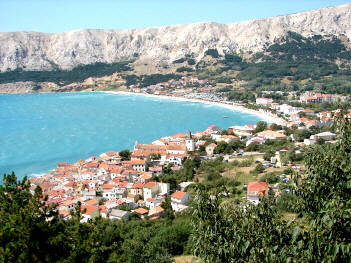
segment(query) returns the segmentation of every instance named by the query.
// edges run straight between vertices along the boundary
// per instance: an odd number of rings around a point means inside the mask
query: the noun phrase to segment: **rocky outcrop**
[[[130,30],[78,30],[57,34],[51,34],[32,32],[0,33],[0,72],[17,69],[30,70],[51,70],[56,68],[69,69],[79,65],[97,62],[116,62],[137,57],[141,60],[146,59],[161,63],[168,63],[187,54],[193,54],[197,60],[201,59],[207,49],[216,48],[221,52],[232,52],[243,53],[260,51],[280,38],[288,31],[293,31],[308,36],[315,34],[344,36],[349,42],[351,38],[351,4],[342,5],[294,14],[231,24],[221,24],[211,22]]]

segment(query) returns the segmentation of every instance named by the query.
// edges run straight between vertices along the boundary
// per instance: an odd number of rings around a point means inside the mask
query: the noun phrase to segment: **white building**
[[[187,140],[186,138],[186,148],[188,152],[191,152],[195,151],[195,143],[193,139],[192,138],[188,138]]]
[[[188,193],[184,192],[177,191],[171,195],[171,202],[179,204],[183,204],[184,205],[189,201],[190,197],[190,195]]]
[[[129,218],[130,214],[130,212],[129,211],[125,211],[117,209],[112,209],[109,215],[109,218],[112,219],[123,220],[127,220]]]
[[[266,182],[253,181],[248,183],[247,192],[247,200],[254,204],[258,204],[262,199],[263,197],[268,195],[269,186],[270,185]]]
[[[256,104],[261,105],[267,105],[272,103],[273,101],[273,99],[269,98],[256,98]]]
[[[294,107],[290,105],[286,104],[283,104],[279,106],[279,112],[280,112],[286,115],[290,115],[295,114],[304,110],[304,108],[300,107]]]

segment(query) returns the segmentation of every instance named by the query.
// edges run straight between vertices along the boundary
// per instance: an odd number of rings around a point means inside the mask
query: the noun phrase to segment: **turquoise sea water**
[[[202,131],[212,124],[225,128],[232,125],[254,124],[261,119],[257,116],[229,110],[223,107],[142,96],[104,93],[52,93],[44,94],[0,95],[0,173],[15,171],[19,178],[24,176],[45,173],[55,168],[58,162],[65,162],[69,163],[108,151],[118,151],[124,149],[131,149],[137,139],[139,143],[149,143],[158,138],[179,133]]]

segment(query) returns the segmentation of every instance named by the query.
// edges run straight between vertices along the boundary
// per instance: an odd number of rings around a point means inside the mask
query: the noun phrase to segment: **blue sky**
[[[191,23],[205,21],[211,21],[223,23],[229,23],[253,19],[287,14],[324,7],[342,4],[351,2],[338,0],[295,0],[289,1],[283,0],[170,0],[57,0],[0,0],[0,32],[5,32],[26,30],[44,32],[62,32],[76,29],[87,28],[110,29],[140,28],[144,27]]]

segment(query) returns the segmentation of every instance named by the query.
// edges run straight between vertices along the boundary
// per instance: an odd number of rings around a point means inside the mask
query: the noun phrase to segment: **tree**
[[[222,141],[220,142],[219,142],[214,150],[214,153],[217,154],[225,153],[227,151],[228,145],[226,142]]]
[[[216,49],[208,49],[205,53],[205,55],[208,55],[214,58],[218,58],[219,56],[218,50]]]
[[[259,121],[258,123],[257,121],[256,127],[254,132],[257,133],[258,133],[265,130],[267,127],[267,123],[263,121]]]
[[[258,151],[259,149],[259,144],[257,142],[253,142],[251,143],[246,147],[246,151],[251,152]]]
[[[258,163],[255,168],[254,171],[254,172],[258,173],[262,173],[266,170],[265,169],[262,163]]]
[[[161,155],[160,154],[156,154],[154,153],[150,155],[150,159],[153,160],[160,160],[161,159]]]
[[[271,158],[275,156],[275,151],[270,149],[269,149],[265,152],[264,156],[264,160],[269,161],[271,161]]]
[[[37,187],[33,195],[30,192],[30,185],[25,176],[22,181],[18,181],[14,173],[10,174],[4,174],[3,181],[4,185],[0,185],[0,262],[49,262],[51,258],[55,259],[55,254],[50,254],[54,248],[49,241],[53,239],[55,233],[51,231],[50,227],[57,222],[57,214],[52,206],[43,206],[42,193],[41,189]]]
[[[128,150],[123,150],[119,152],[120,157],[121,155],[122,161],[130,160],[131,156],[131,152]]]
[[[204,262],[324,262],[349,262],[351,254],[351,192],[350,181],[351,167],[350,163],[351,155],[351,119],[340,117],[336,123],[336,128],[339,133],[338,143],[331,145],[315,145],[307,150],[305,157],[306,173],[303,180],[294,176],[289,184],[285,184],[281,190],[290,189],[289,193],[284,193],[276,199],[272,197],[263,198],[262,202],[256,206],[245,203],[239,204],[232,202],[224,201],[223,190],[219,189],[215,192],[209,193],[205,187],[197,187],[194,202],[193,232],[192,239],[194,254],[202,258]],[[285,221],[279,211],[285,211],[298,212],[298,217],[294,220]]]
[[[175,218],[171,203],[171,199],[170,196],[166,196],[165,200],[164,201],[161,205],[161,206],[164,210],[164,218],[169,221],[175,220],[173,219]]]
[[[278,125],[274,123],[270,125],[270,129],[274,131],[279,130],[283,129],[282,128],[282,126],[280,125]]]
[[[309,139],[312,134],[309,130],[305,129],[298,129],[294,131],[294,134],[298,142],[299,141],[304,141],[304,139]]]

